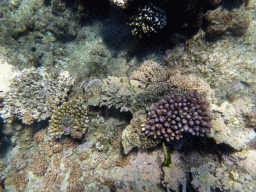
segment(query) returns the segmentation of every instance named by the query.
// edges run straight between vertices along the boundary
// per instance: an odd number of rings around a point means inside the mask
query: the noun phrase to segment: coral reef
[[[166,81],[170,78],[171,72],[167,67],[162,66],[159,64],[151,60],[147,60],[142,63],[142,65],[137,69],[139,70],[134,71],[130,77],[131,80],[137,80],[145,84],[146,83],[153,83],[153,84],[162,82]]]
[[[209,23],[206,29],[206,37],[211,40],[213,40],[220,36],[225,34],[238,35],[243,35],[247,30],[249,26],[250,22],[249,13],[244,8],[242,9],[234,9],[230,11],[221,7],[216,8],[218,9],[206,11],[205,18]]]
[[[132,35],[136,36],[137,34],[140,38],[144,35],[150,35],[150,33],[156,33],[161,29],[167,24],[167,19],[166,12],[158,7],[152,4],[153,3],[149,3],[143,7],[139,7],[139,8],[136,15],[134,15],[130,18],[131,22],[131,23],[128,24],[134,28],[131,32],[133,34]]]
[[[102,84],[100,106],[106,106],[109,108],[113,106],[118,109],[119,107],[121,112],[130,110],[131,99],[131,95],[133,95],[133,92],[130,87],[128,78],[118,77],[111,77],[111,76],[103,80]]]
[[[189,94],[185,96],[180,96],[176,95],[172,96],[169,96],[165,99],[163,99],[156,103],[148,110],[149,114],[148,121],[143,130],[147,136],[151,137],[155,139],[162,139],[168,142],[175,139],[177,140],[183,137],[183,133],[190,133],[193,135],[201,136],[205,136],[206,133],[210,133],[210,126],[211,128],[210,119],[211,121],[210,112],[207,110],[209,106],[209,103],[201,98],[197,91]]]
[[[175,73],[177,74],[172,75],[168,81],[170,87],[178,87],[184,92],[198,92],[202,98],[212,103],[216,103],[216,99],[214,95],[214,90],[212,89],[211,88],[209,84],[201,78],[190,74],[191,75],[182,75],[179,73]]]
[[[29,66],[47,66],[50,71],[61,71],[68,70],[76,80],[76,89],[71,89],[71,94],[77,94],[76,90],[83,92],[81,82],[89,82],[85,91],[88,101],[73,100],[82,105],[90,105],[90,122],[84,130],[90,125],[88,132],[75,134],[73,127],[82,120],[82,115],[75,112],[74,116],[62,119],[62,112],[67,110],[64,107],[65,98],[52,104],[48,118],[54,113],[50,125],[59,130],[59,122],[63,123],[62,132],[56,132],[57,137],[68,134],[73,137],[51,138],[53,129],[47,129],[47,123],[43,122],[26,125],[5,124],[1,127],[0,140],[3,132],[13,145],[3,153],[2,148],[6,145],[1,143],[0,176],[0,190],[13,191],[36,191],[40,192],[53,191],[165,191],[256,191],[255,151],[255,72],[255,0],[252,0],[253,6],[245,10],[229,8],[223,11],[238,15],[230,15],[232,20],[220,41],[206,42],[204,30],[212,26],[218,28],[226,19],[206,20],[206,14],[209,9],[213,11],[222,0],[202,1],[184,1],[176,3],[167,0],[151,1],[161,8],[168,10],[166,13],[170,21],[159,33],[168,31],[168,39],[175,39],[175,43],[179,42],[168,54],[166,66],[160,65],[152,61],[147,61],[133,73],[130,79],[123,77],[138,67],[138,61],[147,59],[160,60],[163,48],[152,43],[153,49],[145,53],[146,46],[142,40],[130,43],[128,27],[120,23],[129,19],[122,17],[137,8],[132,5],[139,6],[149,1],[145,0],[117,0],[95,1],[101,6],[111,2],[117,7],[120,5],[122,9],[131,6],[123,12],[114,8],[103,20],[90,18],[90,22],[77,17],[75,4],[60,0],[45,1],[31,0],[14,0],[12,1],[1,1],[0,5],[9,4],[9,8],[0,7],[3,24],[0,26],[2,43],[9,46],[8,54],[17,59],[12,62],[21,68]],[[215,151],[208,150],[209,143],[214,144],[213,139],[193,137],[171,143],[165,148],[170,149],[171,167],[163,167],[164,155],[159,140],[147,136],[144,131],[147,120],[146,109],[153,111],[149,106],[172,95],[176,99],[181,95],[186,95],[190,92],[198,92],[202,100],[206,101],[213,116],[211,132],[208,136],[213,137],[218,144],[211,146]],[[188,36],[184,35],[185,47],[180,42],[178,31],[191,34],[201,26],[202,33],[187,41]],[[241,37],[232,38],[227,35],[242,35],[247,29],[247,13],[253,9],[254,19],[248,31]],[[229,4],[246,4],[252,1],[222,1],[222,6]],[[39,120],[28,114],[23,114],[28,124]],[[187,141],[183,152],[173,151],[172,147],[179,148]],[[131,48],[129,44],[140,44],[142,50]],[[5,90],[10,90],[10,82],[7,78],[8,83]],[[63,86],[68,91],[72,83]],[[242,95],[247,95],[252,100],[246,100]],[[214,92],[218,98],[219,104],[215,105],[216,100]],[[58,79],[48,76],[52,82]],[[56,98],[52,96],[47,103],[52,101]],[[84,137],[82,141],[73,138]],[[99,13],[94,9],[90,9],[95,14]],[[74,110],[75,103],[69,109]],[[179,123],[176,116],[175,118],[178,127]],[[67,92],[60,93],[65,97]],[[119,146],[122,140],[123,149]],[[135,146],[139,149],[131,151]],[[80,20],[82,25],[76,25]],[[172,47],[166,41],[165,45]],[[209,22],[208,26],[202,22]],[[235,149],[231,151],[229,145]],[[142,36],[147,34],[140,32]],[[60,106],[53,112],[56,106]],[[236,90],[231,93],[230,89]]]
[[[246,127],[246,123],[243,117],[243,113],[241,113],[240,109],[235,106],[237,105],[227,102],[223,102],[220,107],[214,104],[211,106],[211,110],[212,110],[214,114],[214,118],[212,121],[212,127],[211,132],[209,136],[214,138],[217,144],[218,143],[224,143],[229,145],[234,148],[234,149],[239,150],[243,149],[249,142],[255,138],[256,134],[254,130],[252,128]],[[239,108],[243,108],[245,104],[241,103],[242,107]]]
[[[80,99],[75,99],[64,103],[59,107],[55,110],[51,120],[50,121],[50,125],[48,129],[49,136],[50,135],[54,137],[59,138],[64,135],[71,135],[72,138],[76,138],[81,139],[83,136],[88,127],[89,120],[88,115],[87,104],[84,100]]]
[[[10,86],[10,90],[7,95],[4,99],[4,106],[1,112],[1,116],[5,122],[11,123],[14,118],[17,117],[22,120],[23,123],[27,124],[31,124],[37,121],[44,120],[52,115],[53,108],[65,101],[67,94],[74,82],[74,79],[71,78],[68,72],[62,72],[57,78],[53,78],[50,74],[48,74],[44,68],[31,68],[29,69],[25,69],[15,76]]]
[[[147,148],[153,148],[158,144],[161,142],[159,140],[155,140],[147,137],[142,130],[143,129],[142,125],[143,125],[147,118],[146,115],[142,114],[144,113],[139,111],[138,112],[134,114],[134,118],[133,118],[128,126],[123,130],[122,135],[122,144],[124,149],[124,153],[127,154],[134,148],[136,147]]]

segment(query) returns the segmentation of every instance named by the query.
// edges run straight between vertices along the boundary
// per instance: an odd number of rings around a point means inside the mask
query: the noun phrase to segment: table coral
[[[13,80],[10,86],[10,90],[7,95],[4,99],[4,106],[1,112],[1,115],[5,122],[11,123],[15,117],[22,120],[23,123],[27,124],[31,124],[37,121],[44,120],[52,115],[53,108],[66,100],[67,94],[74,82],[74,81],[67,71],[59,74],[57,78],[52,77],[44,68],[32,68],[28,69],[25,69],[18,74]]]

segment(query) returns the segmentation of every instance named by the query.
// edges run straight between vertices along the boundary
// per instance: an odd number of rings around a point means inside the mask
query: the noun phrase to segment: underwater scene
[[[256,0],[92,0],[0,0],[0,192],[191,192],[256,192]]]

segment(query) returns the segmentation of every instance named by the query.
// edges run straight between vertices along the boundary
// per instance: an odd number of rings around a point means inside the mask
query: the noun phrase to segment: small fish
[[[145,86],[145,89],[147,89],[147,88],[150,84],[151,83],[147,83]]]
[[[244,81],[240,81],[241,84],[246,86],[250,87],[250,84]]]

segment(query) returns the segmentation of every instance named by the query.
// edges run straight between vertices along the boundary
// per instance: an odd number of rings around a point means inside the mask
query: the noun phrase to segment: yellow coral
[[[73,100],[63,103],[63,105],[56,109],[50,121],[50,125],[48,131],[48,133],[52,136],[56,137],[60,137],[63,135],[71,135],[72,138],[76,138],[81,139],[88,127],[89,118],[88,120],[87,102],[86,104],[82,99],[77,99],[79,100]]]

